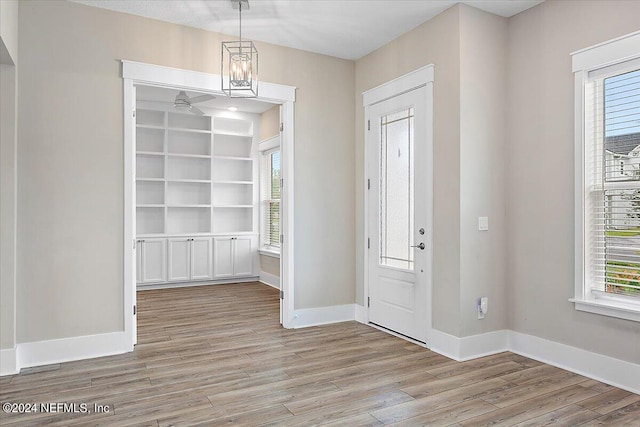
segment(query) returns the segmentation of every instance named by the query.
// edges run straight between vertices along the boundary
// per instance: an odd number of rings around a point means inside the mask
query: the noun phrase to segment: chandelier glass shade
[[[239,5],[240,27],[239,40],[235,41],[226,41],[222,42],[221,74],[222,82],[222,90],[230,97],[242,97],[246,98],[258,96],[258,53],[253,41],[242,40],[242,30],[241,23],[242,3],[240,0]]]

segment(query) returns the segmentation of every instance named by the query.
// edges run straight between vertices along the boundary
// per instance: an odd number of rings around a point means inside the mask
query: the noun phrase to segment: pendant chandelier
[[[231,0],[235,9],[237,4],[239,12],[239,41],[222,41],[222,52],[221,69],[222,89],[227,96],[234,98],[249,98],[258,96],[258,53],[253,41],[242,41],[242,15],[243,3],[248,10],[248,0]]]

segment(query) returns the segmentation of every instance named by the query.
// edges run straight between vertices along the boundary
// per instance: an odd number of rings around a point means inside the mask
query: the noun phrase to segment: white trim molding
[[[508,351],[597,380],[640,395],[640,364],[636,364],[567,345],[511,330],[500,330],[464,337],[457,337],[432,328],[429,342],[423,347],[452,359],[461,362]],[[355,304],[303,310],[297,310],[296,314],[302,316],[295,322],[299,322],[301,327],[355,320],[364,323],[360,320],[365,307]],[[368,324],[370,326],[418,345],[422,344],[387,330]],[[354,309],[352,319],[348,318],[351,305]]]
[[[219,75],[125,60],[121,60],[124,85],[124,202],[124,296],[125,332],[135,345],[136,339],[136,323],[132,308],[135,303],[135,253],[131,245],[135,237],[135,192],[134,170],[135,158],[135,132],[133,114],[135,107],[135,93],[136,85],[145,85],[183,89],[224,96],[221,87],[221,79]],[[294,226],[293,222],[294,190],[294,137],[295,133],[294,112],[296,91],[296,87],[260,81],[260,95],[255,99],[281,105],[281,170],[283,183],[281,193],[281,232],[283,241],[281,255],[281,281],[284,298],[281,307],[281,322],[285,328],[293,328],[294,304],[294,253]]]
[[[272,250],[268,249],[261,248],[257,250],[259,254],[265,256],[279,259],[280,257],[280,252],[276,252]]]
[[[138,84],[143,84],[176,88],[192,89],[196,89],[200,91],[210,91],[225,96],[221,87],[221,76],[216,74],[211,74],[189,70],[125,60],[121,60],[122,64],[122,78],[135,81]],[[270,100],[280,102],[295,102],[295,87],[260,81],[260,95],[258,99],[267,101]]]
[[[366,314],[367,316],[366,309],[363,305],[355,304],[355,321],[366,324],[367,323]]]
[[[17,344],[14,349],[0,350],[0,375],[8,375],[17,374],[23,368],[75,361],[126,353],[133,350],[129,335],[124,332],[114,332],[101,334],[74,337]]]
[[[363,98],[363,106],[369,106],[412,90],[423,86],[434,81],[435,66],[432,64],[425,66],[373,88],[368,90],[362,94]]]
[[[611,40],[579,50],[571,53],[572,59],[572,71],[575,72],[600,68],[631,59],[638,56],[638,48],[640,45],[640,30]]]
[[[494,331],[460,338],[432,328],[430,339],[427,344],[428,349],[458,361],[465,361],[498,353],[508,351],[508,335],[510,331],[504,330]]]
[[[347,304],[341,305],[294,310],[293,327],[296,328],[301,328],[350,321],[354,321],[355,319],[356,304]]]
[[[640,395],[640,365],[559,343],[534,336],[513,331],[509,331],[509,350],[515,353],[591,378]]]
[[[587,193],[590,184],[590,173],[586,167],[587,152],[593,149],[585,131],[585,116],[587,109],[585,88],[590,79],[604,77],[608,74],[624,72],[627,68],[637,69],[640,61],[640,31],[571,53],[572,69],[574,76],[574,222],[574,295],[569,301],[573,303],[575,310],[640,322],[640,302],[638,298],[619,295],[614,295],[592,289],[593,285],[600,280],[590,278],[588,261],[589,229],[591,220],[588,216]]]
[[[634,393],[640,394],[640,365],[541,338],[511,330],[502,330],[460,338],[437,330],[432,330],[432,338],[427,346],[430,350],[458,361],[464,361],[508,351],[597,380]]]
[[[260,270],[260,274],[259,281],[262,283],[277,289],[280,289],[280,277]]]
[[[238,284],[255,282],[259,280],[259,276],[248,276],[250,277],[245,277],[230,279],[221,279],[213,281],[179,282],[137,285],[136,289],[137,291],[156,290],[160,289],[183,288],[188,287],[211,286],[227,284]]]
[[[0,350],[0,376],[13,375],[19,373],[19,369],[17,361],[17,347],[14,346],[13,348],[5,349]]]

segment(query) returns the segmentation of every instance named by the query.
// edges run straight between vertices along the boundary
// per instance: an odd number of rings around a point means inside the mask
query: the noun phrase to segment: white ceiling
[[[254,99],[230,98],[224,95],[216,95],[215,99],[193,105],[203,109],[226,109],[233,106],[237,108],[241,112],[260,114],[276,105]],[[162,110],[171,110],[173,102],[180,89],[178,89],[140,85],[136,90],[136,97],[138,102],[142,101],[142,106],[149,108],[154,108]],[[199,92],[189,91],[185,91],[190,98],[196,97],[204,94]],[[162,102],[167,104],[148,105],[144,102],[150,102],[156,103]]]
[[[505,17],[510,17],[540,3],[545,0],[468,0],[464,1],[448,0],[250,0],[250,10],[243,11],[243,38],[266,42],[352,60],[358,59],[423,23],[455,4],[460,2]],[[230,0],[69,0],[79,3],[236,36],[238,35],[238,11],[233,9]]]

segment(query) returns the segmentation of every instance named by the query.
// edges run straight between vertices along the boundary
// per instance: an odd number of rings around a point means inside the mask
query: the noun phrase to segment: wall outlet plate
[[[477,309],[478,319],[484,319],[488,311],[488,298],[486,297],[482,297],[477,300]]]
[[[488,217],[484,216],[486,217],[479,217],[478,220],[478,230],[481,231],[487,231],[489,230]]]

